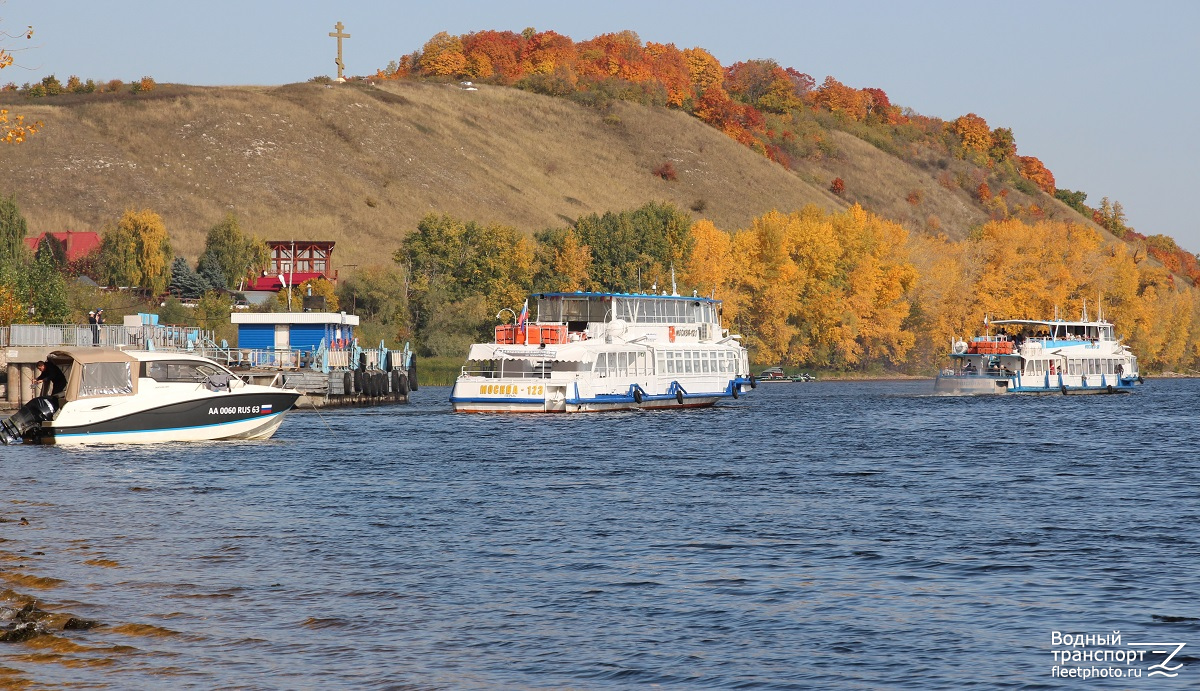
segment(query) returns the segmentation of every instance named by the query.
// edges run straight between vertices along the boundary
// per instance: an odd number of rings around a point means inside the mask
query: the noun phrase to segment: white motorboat
[[[943,370],[936,379],[935,390],[940,393],[962,394],[1033,393],[1090,394],[1128,392],[1141,382],[1136,356],[1114,334],[1114,325],[1103,320],[1087,321],[996,320],[989,323],[1000,332],[953,343],[950,367]]]
[[[587,412],[635,409],[666,409],[710,406],[723,398],[736,398],[757,384],[749,371],[747,352],[736,336],[721,328],[720,300],[693,296],[604,293],[541,293],[533,296],[538,318],[527,321],[528,303],[514,324],[497,325],[495,342],[472,344],[464,367],[449,396],[455,412]]]
[[[106,443],[111,444],[232,439],[266,439],[272,436],[301,394],[293,389],[246,383],[217,362],[193,354],[158,351],[138,351],[89,348],[70,348],[52,351],[45,361],[63,371],[67,386],[55,395],[34,398],[0,426],[0,436],[6,444],[18,441],[47,444]]]

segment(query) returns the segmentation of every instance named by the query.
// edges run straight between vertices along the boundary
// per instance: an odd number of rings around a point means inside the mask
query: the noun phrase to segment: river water
[[[1151,381],[1132,396],[1046,397],[933,397],[931,381],[761,385],[752,395],[707,410],[558,416],[485,416],[451,414],[445,388],[423,387],[409,406],[293,413],[270,442],[87,448],[0,447],[0,605],[22,593],[39,598],[39,606],[103,624],[0,644],[0,686],[100,688],[591,688],[612,687],[856,689],[1089,688],[1096,682],[1053,676],[1061,650],[1105,654],[1111,688],[1197,688],[1200,684],[1200,600],[1198,380]],[[1121,646],[1065,645],[1054,634],[1108,635],[1120,630]],[[1131,643],[1188,644],[1172,660]],[[1115,649],[1144,651],[1136,664],[1111,661]],[[1146,676],[1162,661],[1177,677]]]

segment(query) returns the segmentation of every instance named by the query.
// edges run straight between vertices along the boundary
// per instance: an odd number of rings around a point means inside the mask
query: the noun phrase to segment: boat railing
[[[464,365],[461,372],[462,376],[467,376],[492,379],[546,379],[550,378],[550,371],[506,371],[502,373],[498,370],[494,369],[469,369]]]

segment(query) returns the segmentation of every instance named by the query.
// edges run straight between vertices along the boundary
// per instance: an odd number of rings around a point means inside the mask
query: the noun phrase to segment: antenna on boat
[[[675,268],[672,262],[671,268],[671,272],[672,290],[671,294],[674,296],[678,296],[677,287],[676,288]]]
[[[1083,301],[1082,313],[1082,317],[1081,321],[1088,321],[1087,311],[1086,298],[1084,298]]]

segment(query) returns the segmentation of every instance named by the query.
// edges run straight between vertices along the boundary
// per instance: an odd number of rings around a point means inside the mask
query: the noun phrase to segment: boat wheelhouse
[[[496,326],[494,343],[472,344],[462,373],[456,381],[449,399],[457,412],[588,412],[645,408],[709,407],[722,398],[737,398],[755,383],[741,339],[721,327],[721,301],[695,296],[577,292],[573,293],[540,293],[532,296],[537,318],[527,321],[528,303],[515,323]]]
[[[998,320],[990,323],[1000,332],[953,343],[950,366],[938,375],[935,385],[936,392],[954,394],[1041,393],[1084,394],[1129,392],[1142,381],[1136,357],[1114,334],[1114,325],[1105,321],[1080,321]]]

